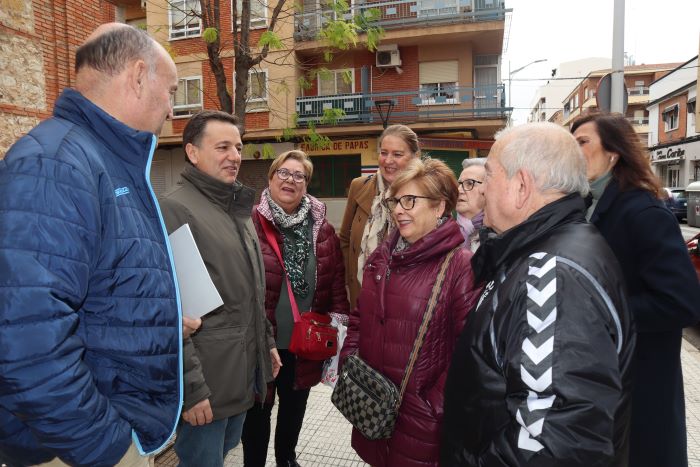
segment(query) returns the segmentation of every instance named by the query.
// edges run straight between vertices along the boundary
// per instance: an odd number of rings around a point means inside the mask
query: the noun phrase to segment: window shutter
[[[455,59],[454,61],[443,61],[423,62],[419,63],[419,74],[420,84],[441,83],[445,83],[458,82],[458,63]]]

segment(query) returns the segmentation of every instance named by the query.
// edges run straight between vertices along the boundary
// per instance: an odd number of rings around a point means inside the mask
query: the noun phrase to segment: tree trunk
[[[202,24],[204,31],[208,28],[215,28],[217,31],[216,41],[210,43],[206,43],[209,64],[215,79],[217,96],[219,103],[220,110],[228,113],[232,113],[232,98],[227,88],[227,79],[224,67],[221,58],[221,39],[220,16],[220,0],[200,0],[202,15]]]

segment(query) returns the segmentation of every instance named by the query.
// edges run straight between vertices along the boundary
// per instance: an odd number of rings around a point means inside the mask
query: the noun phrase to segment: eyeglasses
[[[462,188],[465,192],[470,191],[474,188],[476,184],[482,184],[483,182],[473,179],[466,179],[464,180],[459,180],[458,183]]]
[[[415,204],[415,200],[419,198],[424,199],[435,199],[430,197],[414,195],[405,195],[399,198],[385,198],[382,202],[390,211],[394,210],[399,203],[404,210],[410,210],[414,208]]]
[[[307,176],[303,173],[299,171],[291,173],[287,168],[282,168],[275,171],[277,175],[280,180],[284,181],[288,180],[290,175],[295,183],[301,183],[307,180]]]

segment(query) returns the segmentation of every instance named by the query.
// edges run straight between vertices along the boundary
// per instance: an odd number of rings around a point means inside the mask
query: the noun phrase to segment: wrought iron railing
[[[476,22],[504,20],[507,11],[502,0],[407,0],[371,1],[352,4],[349,12],[344,15],[346,19],[375,17],[376,12],[380,17],[371,24],[387,29],[394,29],[426,24]],[[330,9],[321,8],[295,14],[295,39],[300,41],[316,39],[319,31],[326,23],[329,18],[336,18],[336,14]]]
[[[392,105],[389,123],[407,123],[434,120],[450,120],[478,118],[503,118],[512,109],[505,106],[504,85],[497,85],[474,87],[455,87],[448,89],[432,89],[424,87],[414,91],[385,92],[365,94],[361,93],[327,96],[310,96],[296,98],[296,108],[299,124],[307,124],[311,122],[321,125],[324,114],[333,109],[343,110],[344,114],[337,119],[341,122],[382,123],[376,104],[377,101],[390,101]]]

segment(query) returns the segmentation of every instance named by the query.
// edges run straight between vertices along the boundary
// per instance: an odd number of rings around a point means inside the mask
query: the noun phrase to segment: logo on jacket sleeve
[[[119,187],[114,190],[115,196],[116,197],[118,197],[129,194],[130,192],[129,188],[127,187]]]

